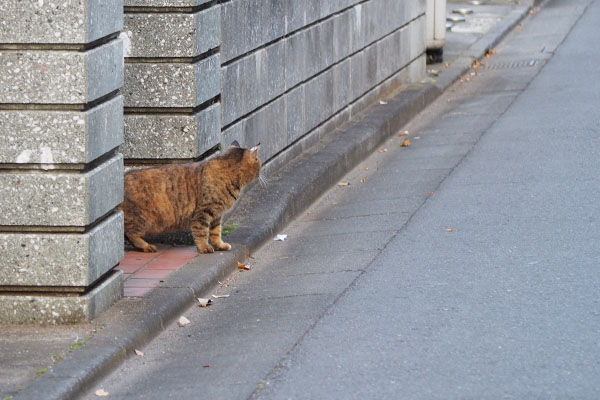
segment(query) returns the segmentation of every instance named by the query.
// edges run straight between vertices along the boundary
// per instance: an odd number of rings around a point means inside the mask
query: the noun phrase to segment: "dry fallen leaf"
[[[339,182],[338,185],[340,187],[345,187],[350,185],[350,183],[348,182]]]
[[[382,100],[383,101],[378,102],[382,105],[386,105],[388,103],[386,102]]]
[[[209,368],[210,366],[210,364],[207,364],[203,365],[203,368]]]
[[[137,349],[134,350],[134,351],[136,355],[141,356],[143,357],[144,355],[145,354],[141,351]]]
[[[246,264],[243,264],[238,261],[238,269],[241,270],[246,270],[246,271],[251,269],[251,266]]]
[[[406,130],[402,132],[399,132],[398,131],[397,136],[401,137],[404,136],[408,136],[409,132]]]
[[[212,300],[207,298],[197,298],[198,301],[201,307],[206,307],[212,304]]]
[[[191,322],[190,320],[183,316],[181,316],[178,321],[178,325],[181,327],[183,327],[190,324]]]
[[[95,391],[95,395],[99,397],[104,397],[108,396],[109,393],[102,389],[100,389]]]
[[[367,167],[365,167],[364,170],[367,171],[370,169]]]
[[[428,195],[432,195],[436,192],[431,191],[433,192],[428,192]]]
[[[446,232],[453,232],[454,229],[450,228],[446,228]]]
[[[388,148],[381,148],[379,151],[381,153],[389,151],[386,149]]]
[[[406,137],[400,146],[403,147],[409,147],[411,144],[410,140],[407,138]]]
[[[362,183],[365,183],[366,179],[365,181],[365,178],[363,178],[359,181]]]

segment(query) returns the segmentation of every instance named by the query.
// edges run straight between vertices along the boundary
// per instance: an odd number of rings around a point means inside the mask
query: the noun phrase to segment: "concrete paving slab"
[[[485,69],[479,73],[485,77],[495,78],[490,81],[491,83],[482,91],[485,93],[496,93],[504,91],[512,92],[524,90],[538,71],[535,69],[520,69],[509,73],[504,70],[493,70]]]
[[[419,131],[419,146],[425,147],[452,144],[473,144],[478,140],[482,132],[481,130],[475,129],[470,130],[465,128],[463,131],[449,131],[442,125],[436,125],[436,126],[424,131]],[[431,167],[435,169],[440,167]]]
[[[495,92],[475,97],[471,96],[457,97],[450,100],[454,109],[448,113],[448,116],[468,116],[481,114],[485,115],[489,114],[497,116],[503,113],[510,105],[514,101],[516,92],[504,91]]]
[[[404,213],[392,212],[382,209],[381,212],[369,215],[343,218],[330,218],[323,214],[307,215],[300,221],[295,224],[296,230],[291,231],[290,235],[296,238],[296,232],[300,235],[310,235],[316,237],[324,237],[351,232],[376,232],[381,231],[383,227],[389,226],[390,221],[396,221],[409,218],[410,213],[406,212]],[[287,229],[288,233],[291,230]]]
[[[450,170],[459,162],[463,155],[457,154],[456,155],[436,158],[422,157],[415,157],[406,160],[402,159],[393,166],[399,171],[405,171],[409,184],[404,193],[408,195],[412,194],[410,186],[410,177],[414,175],[415,176],[414,180],[426,180],[433,175],[442,175],[444,170]],[[460,144],[463,149],[468,149],[469,143]],[[438,146],[431,146],[431,148],[442,146],[441,142]],[[401,180],[400,184],[404,184],[406,182]],[[436,186],[434,180],[431,186]]]
[[[324,295],[337,296],[357,278],[361,271],[350,271],[315,273],[308,275],[288,275],[281,270],[274,270],[272,271],[264,271],[267,275],[262,279],[253,280],[251,283],[241,284],[237,284],[233,293],[240,296],[249,296],[252,300],[261,299],[272,299],[286,297],[307,296]],[[277,284],[275,285],[269,274],[274,273],[278,275]],[[254,268],[258,271],[263,270],[255,263]]]
[[[398,214],[408,213],[417,208],[427,197],[427,192],[420,193],[424,190],[430,191],[435,190],[436,186],[430,185],[425,189],[417,187],[413,190],[420,192],[412,195],[407,195],[396,197],[390,197],[383,199],[373,199],[371,195],[363,192],[361,197],[357,197],[355,201],[351,203],[341,204],[336,205],[335,209],[329,209],[310,216],[314,219],[322,219],[331,221],[336,220],[357,217],[364,217],[379,214],[383,209],[386,212],[394,212]]]
[[[428,158],[431,159],[460,159],[470,149],[471,145],[469,144],[438,144],[440,145],[427,147],[411,146],[405,149],[401,149],[400,157],[404,160],[408,160]]]
[[[441,128],[448,132],[460,132],[465,130],[465,120],[464,116],[458,115],[452,116],[446,116],[438,122]],[[469,119],[470,121],[474,120],[475,129],[481,133],[478,128],[479,126],[483,130],[491,125],[495,121],[495,117],[491,114],[478,114]]]
[[[343,253],[328,253],[312,255],[287,255],[274,257],[274,254],[268,254],[260,261],[269,263],[273,269],[287,276],[321,274],[327,272],[332,273],[348,271],[360,271],[373,260],[379,252],[378,250],[363,251],[361,250],[354,250]],[[251,263],[256,261],[254,259],[250,259]]]
[[[393,231],[389,230],[374,232],[346,233],[334,235],[336,244],[335,248],[329,250],[329,252],[334,252],[343,253],[349,251],[358,251],[356,250],[366,251],[380,248],[393,236]],[[322,245],[324,239],[321,237],[309,237],[306,236],[297,238],[288,237],[285,242],[269,242],[263,248],[264,251],[268,252],[280,246],[290,255],[307,254],[319,254],[324,252]]]
[[[395,165],[390,167],[390,172],[382,172],[380,176],[373,177],[370,181],[370,186],[358,189],[354,191],[353,196],[358,207],[367,207],[370,199],[383,200],[382,206],[398,212],[412,213],[427,197],[438,188],[439,184],[451,171],[451,169],[428,169],[421,171],[406,171],[400,166]],[[382,185],[390,187],[389,193],[385,194],[380,189]],[[454,165],[460,161],[457,156],[454,160]],[[341,203],[343,207],[348,207],[349,203]],[[427,162],[420,165],[428,164]],[[409,207],[413,204],[413,208]],[[421,174],[424,172],[428,174]]]

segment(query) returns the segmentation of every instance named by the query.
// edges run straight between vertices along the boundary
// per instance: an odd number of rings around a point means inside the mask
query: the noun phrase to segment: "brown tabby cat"
[[[145,252],[155,252],[157,247],[146,242],[142,237],[161,233],[181,231],[191,231],[199,253],[211,253],[215,250],[227,251],[231,249],[231,245],[221,240],[221,218],[223,213],[231,207],[237,199],[242,188],[259,176],[261,164],[258,154],[258,145],[250,149],[240,148],[238,142],[234,142],[222,155],[207,161],[187,164],[171,165],[132,171],[124,174],[125,189],[124,202],[117,208],[124,212],[125,235],[134,247]],[[208,243],[209,236],[213,246]]]

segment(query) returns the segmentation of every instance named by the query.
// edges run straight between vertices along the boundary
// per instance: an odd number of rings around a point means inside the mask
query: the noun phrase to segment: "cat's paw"
[[[202,254],[213,253],[215,250],[208,244],[207,244],[203,246],[197,246],[198,252],[198,253]]]
[[[221,242],[219,245],[215,245],[215,249],[219,251],[228,251],[232,248],[230,244],[225,242]]]
[[[157,246],[150,244],[146,244],[148,245],[143,248],[142,247],[142,251],[147,253],[152,252],[156,252],[157,250]]]

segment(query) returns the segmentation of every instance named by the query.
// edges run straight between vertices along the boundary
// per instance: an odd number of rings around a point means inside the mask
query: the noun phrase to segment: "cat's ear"
[[[260,143],[250,149],[249,150],[250,154],[254,156],[257,156],[260,145]]]
[[[241,147],[237,140],[235,140],[231,143],[230,147]]]

